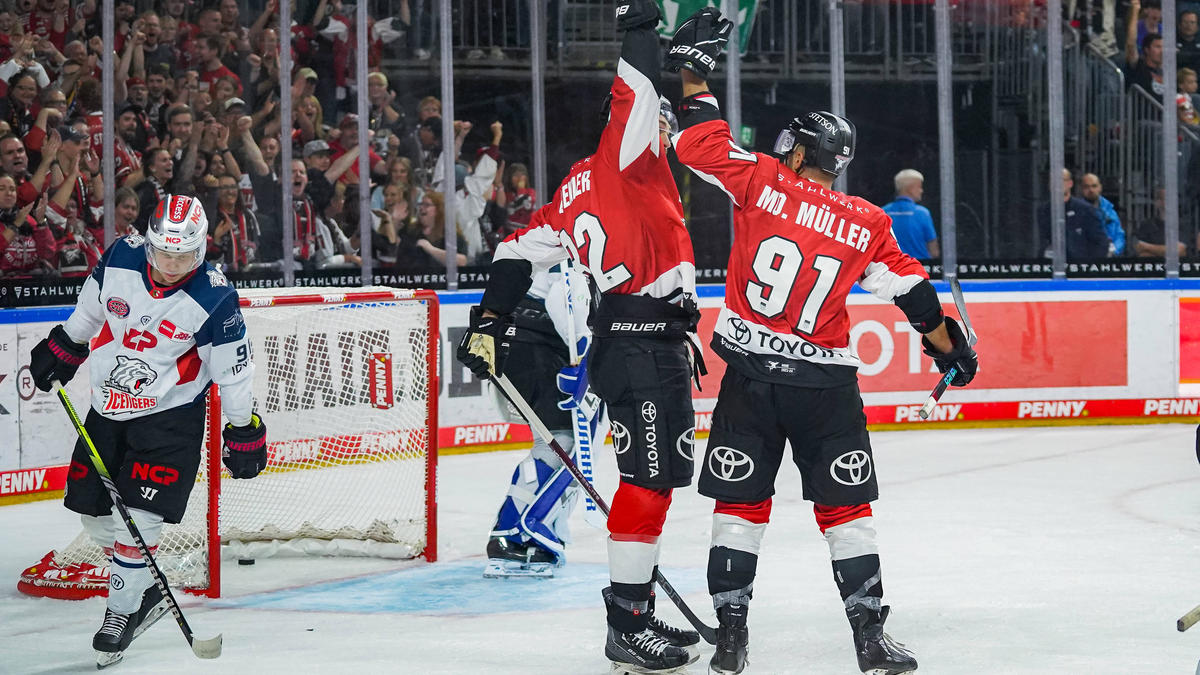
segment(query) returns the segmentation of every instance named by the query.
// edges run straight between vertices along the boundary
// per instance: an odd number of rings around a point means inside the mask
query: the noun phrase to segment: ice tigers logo
[[[157,374],[145,361],[123,355],[116,355],[117,364],[105,382],[105,386],[136,396],[140,395],[157,378]]]

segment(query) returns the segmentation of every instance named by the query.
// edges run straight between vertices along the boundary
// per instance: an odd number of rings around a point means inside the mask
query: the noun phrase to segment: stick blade
[[[209,639],[193,639],[191,644],[194,654],[201,659],[217,659],[222,653],[223,636],[219,634],[214,637]]]

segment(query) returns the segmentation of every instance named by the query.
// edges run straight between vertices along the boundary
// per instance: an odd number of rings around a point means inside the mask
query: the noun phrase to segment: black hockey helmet
[[[817,111],[802,117],[796,117],[778,134],[773,151],[777,155],[784,158],[798,146],[805,147],[804,165],[814,166],[822,171],[835,177],[840,175],[853,158],[856,144],[856,133],[854,125],[845,118],[826,111]]]

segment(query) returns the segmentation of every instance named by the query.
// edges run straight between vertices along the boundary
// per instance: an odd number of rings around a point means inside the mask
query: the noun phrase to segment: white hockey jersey
[[[91,406],[105,418],[127,420],[174,408],[201,405],[212,381],[220,386],[223,413],[232,424],[242,427],[250,422],[253,407],[252,384],[254,368],[251,349],[236,292],[221,272],[204,262],[187,280],[165,291],[151,280],[142,236],[134,235],[120,239],[110,247],[83,285],[75,310],[63,327],[73,341],[90,344]]]
[[[591,330],[587,323],[590,310],[590,293],[587,280],[581,269],[569,260],[548,269],[535,268],[532,275],[532,282],[527,294],[537,299],[542,300],[558,334],[569,348],[574,343],[576,356],[581,357],[587,350],[591,342]]]

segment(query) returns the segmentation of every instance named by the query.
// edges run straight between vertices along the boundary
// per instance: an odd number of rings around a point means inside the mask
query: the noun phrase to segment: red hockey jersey
[[[528,226],[512,234],[498,245],[494,260],[523,259],[546,268],[570,256],[586,267],[601,293],[646,295],[676,303],[695,293],[695,267],[691,241],[683,221],[681,201],[659,135],[659,97],[651,80],[623,58],[611,88],[612,98],[610,118],[595,154],[576,162],[549,202],[533,214]]]
[[[745,151],[732,140],[727,123],[720,119],[702,122],[683,130],[674,143],[679,159],[703,179],[722,189],[735,204],[734,239],[728,267],[725,302],[715,330],[713,347],[735,367],[739,360],[752,368],[746,375],[768,375],[770,379],[812,379],[816,385],[851,379],[860,361],[849,345],[849,321],[845,300],[855,282],[881,299],[892,301],[928,277],[920,263],[901,252],[891,232],[891,220],[880,208],[862,199],[837,192],[800,177],[773,156]]]

